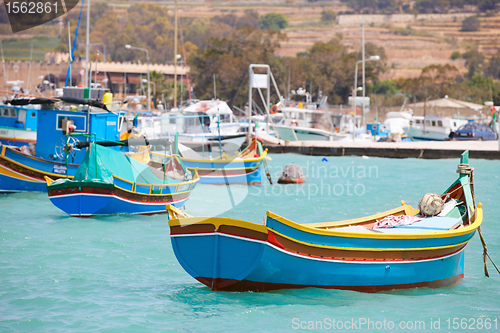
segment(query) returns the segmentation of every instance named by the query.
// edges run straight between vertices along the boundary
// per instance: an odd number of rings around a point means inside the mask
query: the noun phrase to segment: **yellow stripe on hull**
[[[32,182],[36,182],[43,183],[44,181],[34,178],[26,176],[11,170],[1,165],[0,166],[0,174],[5,176],[19,180]]]

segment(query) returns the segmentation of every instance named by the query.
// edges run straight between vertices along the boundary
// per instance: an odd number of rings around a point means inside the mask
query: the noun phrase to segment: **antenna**
[[[216,83],[215,72],[213,75],[214,91],[214,100],[218,99],[216,97]]]
[[[73,57],[71,47],[71,40],[70,27],[70,23],[68,19],[68,48],[70,64],[69,69],[69,74],[70,86],[72,86],[71,68],[71,64],[73,60]]]
[[[33,44],[31,44],[31,50],[30,59],[29,68],[27,84],[27,90],[28,88],[31,92],[30,85],[30,78],[31,70],[32,60],[33,48]]]

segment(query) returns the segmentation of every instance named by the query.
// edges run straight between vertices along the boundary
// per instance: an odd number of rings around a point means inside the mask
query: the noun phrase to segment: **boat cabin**
[[[42,109],[38,113],[38,125],[36,149],[36,157],[48,160],[57,161],[66,161],[66,153],[64,149],[66,141],[65,134],[72,134],[68,138],[67,142],[73,146],[68,152],[68,162],[73,163],[80,164],[85,155],[86,147],[79,150],[74,147],[78,141],[92,141],[94,134],[97,141],[120,141],[120,132],[124,117],[122,113],[113,113],[96,107],[92,107],[81,105],[77,107],[73,106],[65,106],[59,109],[55,108],[53,104],[42,105]]]

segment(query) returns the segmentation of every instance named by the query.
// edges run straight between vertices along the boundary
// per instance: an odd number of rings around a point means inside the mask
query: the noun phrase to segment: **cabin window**
[[[11,109],[10,112],[10,116],[13,117],[17,117],[17,113],[15,109]]]
[[[303,113],[299,113],[299,119],[302,120],[304,119],[304,114]]]
[[[63,122],[63,120],[73,120],[76,127],[75,132],[85,132],[86,130],[86,116],[66,115],[57,115],[57,130],[63,130],[62,126]]]
[[[427,120],[425,121],[425,125],[430,126],[430,122],[431,121]]]
[[[9,116],[9,109],[3,109],[2,116],[10,117]]]
[[[437,123],[439,127],[442,127],[443,125],[441,120],[440,119]]]
[[[421,122],[418,118],[417,120],[415,120],[416,125],[417,124],[421,124]]]
[[[230,121],[230,115],[226,115],[223,114],[219,115],[220,121],[222,123],[229,123]]]
[[[174,118],[170,118],[169,121],[170,124],[176,124],[176,119]]]
[[[455,122],[453,122],[453,126],[456,127],[457,125],[457,123]]]
[[[31,114],[31,118],[36,118],[36,112],[32,112]]]
[[[432,126],[436,126],[436,121],[433,120],[432,122]]]

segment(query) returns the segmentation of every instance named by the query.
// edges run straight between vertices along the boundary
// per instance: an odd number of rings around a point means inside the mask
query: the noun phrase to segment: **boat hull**
[[[75,174],[79,166],[68,163],[68,167],[63,163],[53,162],[26,155],[11,149],[5,146],[0,146],[0,192],[22,192],[26,191],[43,192],[47,192],[46,182],[44,177],[47,176],[53,179],[66,178],[66,167],[70,178]]]
[[[322,130],[299,127],[286,126],[274,125],[275,130],[277,131],[281,140],[296,141],[308,141],[312,140],[319,141],[330,141],[334,140],[332,133]]]
[[[262,183],[261,170],[262,158],[256,158],[248,161],[237,161],[237,160],[217,162],[209,161],[182,159],[182,161],[186,167],[191,171],[197,170],[200,178],[199,183],[204,184],[224,185],[233,184],[258,185]],[[149,164],[156,168],[161,168],[163,164],[160,162],[153,160]],[[166,161],[171,160],[167,154]]]
[[[443,141],[449,139],[449,130],[448,133],[435,131],[428,131],[430,130],[425,131],[417,128],[410,128],[406,127],[408,128],[404,128],[404,130],[409,137],[410,137],[412,141]]]
[[[0,128],[0,143],[6,145],[21,147],[21,146],[28,145],[36,142],[36,131],[29,131],[22,129],[4,128]]]
[[[54,205],[71,216],[78,217],[87,217],[104,215],[125,214],[141,214],[146,215],[153,214],[166,213],[165,205],[172,205],[178,208],[182,207],[188,199],[191,192],[194,188],[196,182],[192,182],[186,191],[168,194],[150,195],[125,190],[111,184],[91,183],[84,183],[78,184],[76,181],[73,185],[60,188],[50,189],[50,186],[48,192],[49,198]]]
[[[172,243],[174,251],[183,268],[194,278],[215,290],[246,291],[265,291],[286,288],[302,288],[311,287],[341,289],[364,291],[378,291],[425,286],[446,286],[454,283],[464,276],[464,244],[448,254],[415,260],[391,259],[386,258],[377,260],[354,260],[346,258],[328,258],[298,253],[281,245],[274,235],[265,240],[261,237],[249,235],[249,230],[236,233],[234,228],[229,232],[194,232],[190,234],[182,233],[172,230]],[[201,253],[200,248],[204,249]]]

